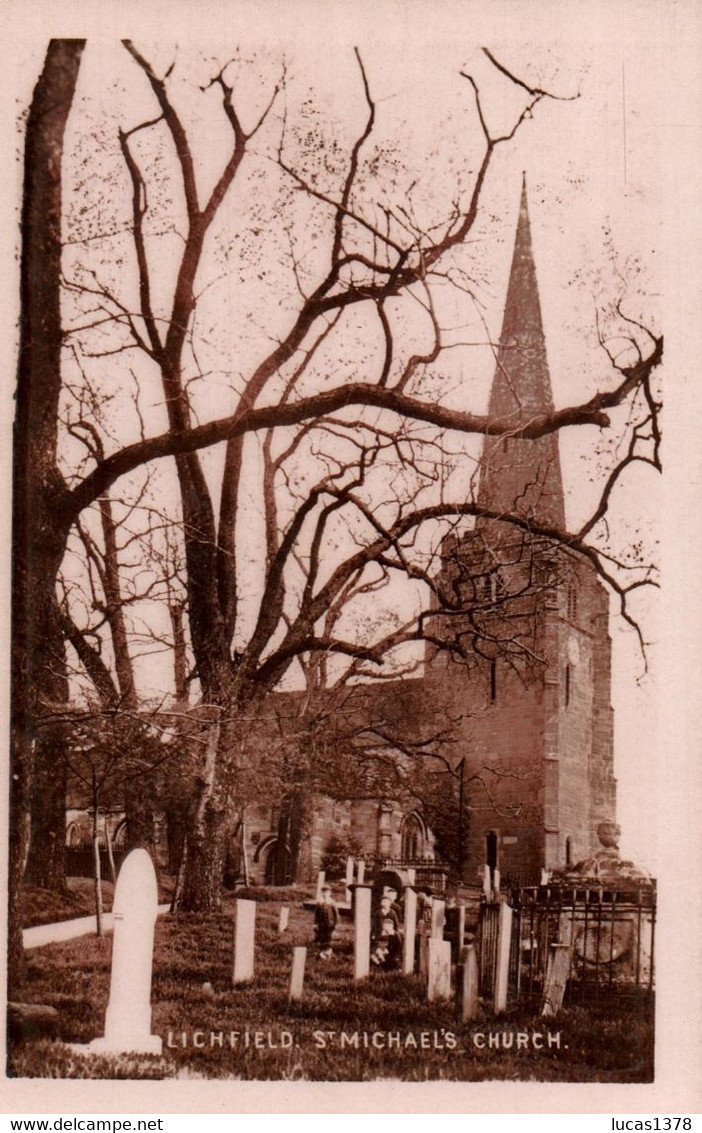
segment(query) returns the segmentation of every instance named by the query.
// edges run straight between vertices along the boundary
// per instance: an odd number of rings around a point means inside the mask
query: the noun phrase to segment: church
[[[473,530],[445,537],[435,587],[435,614],[427,624],[425,657],[421,677],[356,686],[351,698],[356,725],[399,742],[395,756],[406,769],[401,736],[440,736],[431,758],[443,760],[459,796],[457,847],[446,869],[471,885],[488,870],[513,884],[538,884],[542,871],[566,867],[598,850],[597,826],[616,821],[608,593],[590,562],[560,545],[549,532],[565,531],[564,495],[556,433],[531,440],[506,435],[485,438],[475,499],[477,516]],[[247,876],[253,884],[314,879],[329,845],[358,845],[366,859],[395,868],[415,866],[429,872],[442,855],[419,791],[413,795],[409,771],[402,797],[313,795],[296,818],[289,799],[274,809],[262,803],[249,809],[241,834]],[[511,423],[517,431],[534,416],[554,409],[524,184],[522,193],[489,408],[490,417]]]

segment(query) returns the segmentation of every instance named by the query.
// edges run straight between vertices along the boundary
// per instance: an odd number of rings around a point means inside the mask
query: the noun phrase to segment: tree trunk
[[[183,856],[184,862],[178,892],[174,901],[174,911],[195,912],[218,912],[221,902],[221,894],[231,807],[231,787],[230,776],[236,739],[230,726],[221,727],[217,724],[213,727],[190,818]]]
[[[35,88],[26,131],[22,233],[20,348],[14,440],[12,623],[12,762],[10,813],[9,922],[8,980],[11,989],[24,970],[19,896],[29,843],[31,791],[36,751],[35,736],[37,709],[46,682],[45,645],[50,641],[56,576],[65,546],[66,531],[62,529],[56,506],[66,489],[56,464],[58,402],[61,385],[60,360],[62,342],[60,312],[61,226],[61,163],[65,126],[75,90],[84,40],[52,40],[47,51],[44,69]]]

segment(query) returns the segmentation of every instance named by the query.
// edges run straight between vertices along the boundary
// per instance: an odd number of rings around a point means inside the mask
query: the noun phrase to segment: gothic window
[[[81,844],[81,840],[80,829],[78,823],[74,822],[68,826],[66,837],[66,844],[72,848],[78,848]]]
[[[565,670],[565,704],[567,708],[570,702],[571,690],[571,668],[570,664],[567,664]]]
[[[403,821],[401,831],[401,857],[403,862],[421,859],[424,855],[424,831],[421,821],[417,815],[411,813]]]
[[[572,866],[572,842],[570,837],[567,837],[565,843],[565,862],[566,866]]]

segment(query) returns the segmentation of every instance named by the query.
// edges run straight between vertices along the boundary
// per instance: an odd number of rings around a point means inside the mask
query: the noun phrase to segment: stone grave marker
[[[507,1003],[512,923],[512,909],[506,902],[502,902],[499,907],[497,956],[494,990],[494,1013],[498,1014],[506,1010]]]
[[[426,977],[428,972],[428,951],[429,929],[425,922],[421,921],[418,926],[417,930],[418,948],[418,969],[421,976]]]
[[[487,901],[492,901],[492,882],[491,873],[489,865],[485,864],[483,872],[483,892]]]
[[[571,966],[573,949],[571,945],[560,943],[551,944],[551,951],[549,956],[542,1000],[541,1015],[545,1017],[553,1017],[560,1011]]]
[[[297,946],[293,948],[293,955],[291,977],[289,996],[289,1002],[300,1001],[302,997],[304,978],[307,950],[306,946]]]
[[[281,934],[287,930],[289,922],[290,907],[286,905],[282,905],[280,908],[279,915],[278,930]]]
[[[162,1039],[151,1033],[151,989],[154,931],[157,914],[158,894],[156,874],[150,855],[144,848],[138,848],[129,853],[122,864],[115,889],[113,908],[114,927],[109,1001],[106,1012],[104,1037],[93,1040],[86,1049],[98,1053],[147,1053],[161,1055]]]
[[[404,891],[404,931],[403,954],[403,965],[402,969],[404,974],[413,974],[415,961],[415,939],[417,920],[417,895],[414,889],[408,886]]]
[[[252,900],[236,899],[235,906],[234,956],[233,963],[233,984],[237,985],[252,980],[254,975],[254,951],[256,902]]]
[[[315,901],[318,903],[321,899],[321,894],[322,888],[325,883],[325,871],[318,871]]]
[[[354,980],[357,982],[368,977],[370,969],[371,906],[371,892],[370,887],[358,885],[355,889],[354,918]]]
[[[414,887],[416,880],[416,869],[413,867],[406,869],[407,885]]]
[[[445,919],[445,902],[436,898],[432,899],[431,916],[431,935],[432,939],[443,939]]]
[[[479,998],[479,981],[477,959],[474,944],[471,943],[462,947],[459,956],[456,978],[457,982],[456,995],[456,1015],[459,1022],[467,1022],[474,1018],[477,1014]]]
[[[357,874],[356,885],[363,885],[365,878],[365,863],[362,859],[357,862]]]
[[[427,992],[428,1000],[432,1001],[451,998],[451,942],[436,938],[430,938],[428,942],[428,988]]]
[[[348,857],[346,862],[345,883],[345,902],[350,905],[352,900],[352,894],[351,885],[353,884],[355,863],[353,857]]]
[[[458,908],[457,912],[458,916],[457,942],[457,946],[459,957],[465,943],[466,907],[462,903]]]

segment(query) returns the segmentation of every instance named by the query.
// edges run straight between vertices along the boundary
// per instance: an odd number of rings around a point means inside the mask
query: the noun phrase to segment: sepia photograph
[[[10,775],[7,871],[7,1078],[173,1083],[508,1083],[655,1084],[661,1047],[657,1006],[671,845],[661,843],[662,780],[672,736],[662,722],[666,620],[661,603],[662,568],[668,560],[666,469],[680,455],[664,445],[671,274],[669,122],[659,63],[668,46],[653,34],[667,4],[614,5],[656,15],[650,31],[613,17],[613,35],[578,33],[578,5],[505,4],[510,19],[472,21],[473,3],[219,5],[194,26],[195,5],[148,5],[134,33],[115,16],[97,30],[80,3],[58,30],[15,16],[12,125],[16,162],[3,209],[16,249],[16,280],[5,281],[17,318],[8,396],[8,547]]]

